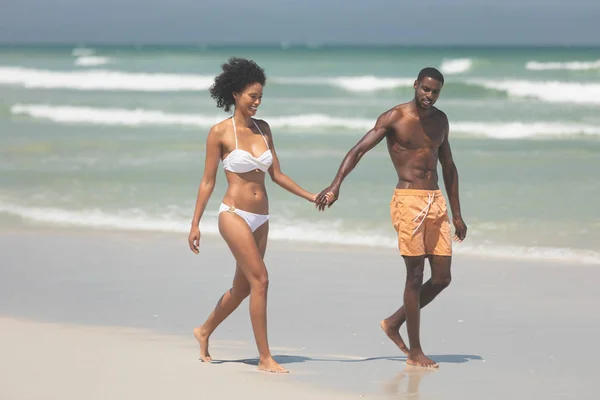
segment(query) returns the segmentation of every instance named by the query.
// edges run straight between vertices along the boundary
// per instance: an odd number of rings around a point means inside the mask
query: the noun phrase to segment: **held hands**
[[[467,227],[465,223],[462,218],[463,217],[458,216],[460,217],[455,217],[453,218],[453,222],[455,229],[455,233],[453,237],[453,241],[460,243],[465,239],[467,232]]]
[[[190,250],[196,254],[200,253],[199,252],[199,248],[200,234],[199,227],[195,225],[191,227],[190,232],[188,238],[188,242]]]
[[[339,194],[339,187],[334,185],[330,185],[330,186],[323,190],[316,196],[315,201],[315,207],[320,211],[324,211],[325,207],[330,207],[337,201]]]
[[[315,203],[316,205],[317,199],[320,193],[318,194],[312,194],[308,200],[312,203]],[[328,193],[326,196],[325,202],[326,200],[327,204],[333,197],[332,193]],[[317,207],[317,205],[314,206]]]

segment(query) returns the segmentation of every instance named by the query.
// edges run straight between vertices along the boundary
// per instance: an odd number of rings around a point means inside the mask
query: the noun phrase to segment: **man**
[[[407,103],[398,105],[380,115],[375,125],[346,155],[333,182],[316,197],[316,207],[321,211],[330,206],[338,199],[341,183],[357,164],[363,155],[385,138],[390,156],[399,179],[390,204],[392,223],[398,234],[399,250],[405,261],[407,272],[403,306],[380,324],[387,335],[407,356],[407,364],[430,368],[439,367],[434,361],[426,357],[421,348],[419,329],[420,325],[420,309],[428,304],[450,283],[452,247],[450,227],[446,204],[438,185],[437,163],[439,158],[442,169],[444,182],[449,199],[455,231],[453,241],[460,242],[466,237],[467,228],[461,215],[458,186],[458,175],[448,139],[449,133],[448,119],[444,113],[433,106],[439,96],[444,83],[443,75],[436,68],[423,68],[414,84],[415,98]],[[430,261],[431,279],[423,284],[425,257]],[[399,329],[405,321],[407,325],[409,344],[408,348],[399,333]]]

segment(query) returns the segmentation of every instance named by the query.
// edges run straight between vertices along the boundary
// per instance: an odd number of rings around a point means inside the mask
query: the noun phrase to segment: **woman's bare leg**
[[[194,329],[194,334],[200,345],[200,358],[205,362],[211,362],[211,357],[208,350],[209,338],[213,332],[241,303],[250,293],[250,287],[249,283],[238,264],[237,265],[231,289],[224,293],[207,319],[201,326]]]
[[[268,237],[269,225],[268,221],[259,227],[254,233],[256,244],[262,259],[264,259],[264,255],[265,255]],[[289,372],[282,367],[281,367],[272,357],[266,360],[260,360],[258,368],[261,370],[272,372]]]
[[[228,245],[250,285],[250,315],[260,359],[258,369],[270,372],[288,372],[273,359],[268,345],[267,330],[267,303],[268,275],[266,267],[263,261],[264,250],[266,246],[266,238],[268,234],[268,227],[267,223],[260,227],[253,234],[244,220],[234,213],[224,212],[219,215],[219,231]],[[262,247],[262,253],[257,244],[258,242]]]

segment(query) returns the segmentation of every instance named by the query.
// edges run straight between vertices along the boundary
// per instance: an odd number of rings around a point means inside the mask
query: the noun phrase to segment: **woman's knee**
[[[242,300],[249,296],[251,291],[251,288],[249,284],[243,285],[235,285],[235,283],[230,291],[231,295],[237,298]]]
[[[249,277],[250,289],[251,291],[260,292],[258,293],[267,292],[269,284],[269,279],[268,274],[265,267],[261,272],[254,273],[250,279]]]

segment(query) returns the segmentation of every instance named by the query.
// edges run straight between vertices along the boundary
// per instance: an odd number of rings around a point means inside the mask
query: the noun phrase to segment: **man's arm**
[[[448,120],[445,114],[443,114],[445,134],[444,140],[439,149],[439,158],[442,168],[444,183],[449,199],[455,231],[454,240],[461,242],[466,236],[467,228],[462,218],[459,196],[459,181],[457,168],[454,162],[451,149],[449,142],[449,125]]]
[[[341,184],[346,177],[356,166],[360,160],[365,154],[379,143],[385,138],[390,128],[395,120],[398,116],[399,111],[392,109],[379,116],[374,127],[365,134],[361,139],[347,154],[343,160],[334,179],[329,187],[320,192],[315,201],[316,205],[320,211],[324,209],[325,205],[331,206],[337,200]],[[328,204],[328,198],[327,193],[333,193],[333,198]]]

